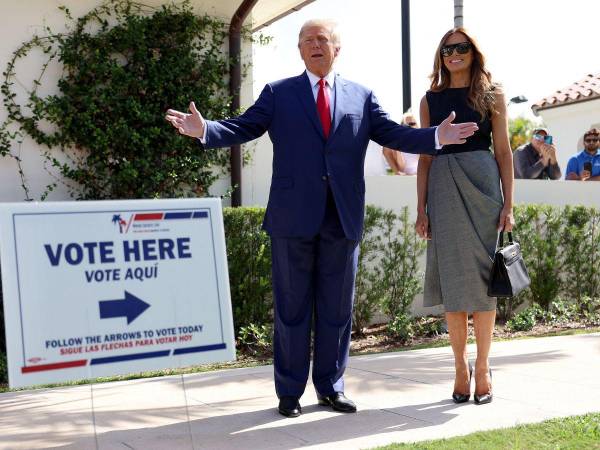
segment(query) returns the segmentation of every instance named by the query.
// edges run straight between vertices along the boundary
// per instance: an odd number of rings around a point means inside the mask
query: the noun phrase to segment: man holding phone
[[[598,150],[600,146],[600,130],[597,128],[592,128],[584,134],[583,143],[584,141],[584,150],[570,158],[567,167],[565,180],[589,181],[600,181],[600,154]]]
[[[540,127],[534,129],[530,143],[524,145],[516,149],[513,155],[513,159],[515,178],[520,179],[549,179],[556,180],[561,178],[561,171],[556,158],[556,149],[553,143],[552,137],[546,128]]]

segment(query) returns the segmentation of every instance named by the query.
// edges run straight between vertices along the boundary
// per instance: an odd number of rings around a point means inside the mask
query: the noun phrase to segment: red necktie
[[[317,110],[324,132],[325,138],[328,138],[331,126],[330,104],[329,97],[325,89],[326,80],[320,78],[319,82],[319,89],[317,97]]]

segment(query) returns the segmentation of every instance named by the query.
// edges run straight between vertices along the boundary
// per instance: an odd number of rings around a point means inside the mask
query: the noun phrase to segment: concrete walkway
[[[358,404],[358,414],[344,415],[316,405],[316,397],[310,385],[302,399],[303,415],[296,419],[286,419],[276,413],[271,366],[102,384],[0,394],[0,449],[34,448],[107,449],[218,449],[367,448],[397,442],[407,442],[466,434],[475,431],[540,421],[550,418],[600,411],[600,334],[531,339],[494,343],[492,360],[495,399],[492,404],[479,406],[473,404],[455,405],[450,399],[454,374],[450,347],[356,357],[352,358],[346,374],[346,393]],[[94,413],[90,412],[93,393]],[[94,420],[98,439],[94,437]]]

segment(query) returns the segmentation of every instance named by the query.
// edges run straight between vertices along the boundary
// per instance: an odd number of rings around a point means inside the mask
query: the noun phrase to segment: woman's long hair
[[[435,54],[433,71],[429,77],[431,80],[430,90],[434,92],[438,92],[450,87],[450,72],[444,64],[441,49],[450,35],[457,33],[463,34],[470,43],[473,57],[471,66],[470,83],[468,95],[468,102],[470,106],[480,114],[483,120],[495,112],[495,88],[498,86],[492,82],[492,76],[485,66],[485,58],[476,41],[463,27],[458,27],[450,30],[444,34],[439,44]]]

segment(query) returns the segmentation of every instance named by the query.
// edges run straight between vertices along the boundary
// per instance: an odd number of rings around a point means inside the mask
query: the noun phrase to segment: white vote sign
[[[154,200],[0,204],[0,249],[10,387],[19,387],[235,359],[234,339],[221,205],[220,199],[180,199],[176,200]]]

